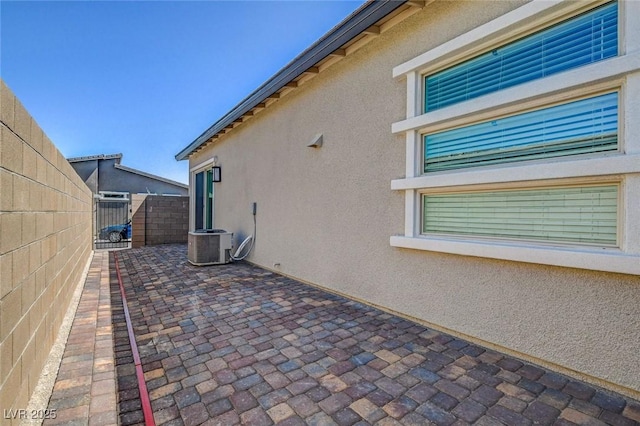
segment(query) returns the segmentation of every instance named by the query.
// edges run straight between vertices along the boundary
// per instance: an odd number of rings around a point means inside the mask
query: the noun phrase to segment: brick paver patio
[[[117,252],[156,423],[160,424],[334,425],[506,424],[511,425],[544,424],[634,425],[640,421],[640,403],[635,401],[421,326],[365,305],[336,296],[248,264],[237,264],[200,268],[187,263],[185,245],[171,245]],[[136,424],[143,420],[129,345],[121,315],[116,310],[118,296],[112,284],[120,424]]]
[[[88,425],[97,426],[117,424],[116,388],[111,311],[111,302],[108,289],[110,284],[108,262],[109,256],[107,252],[95,252],[68,338],[51,397],[47,408],[55,413],[55,417],[44,421],[44,425]]]

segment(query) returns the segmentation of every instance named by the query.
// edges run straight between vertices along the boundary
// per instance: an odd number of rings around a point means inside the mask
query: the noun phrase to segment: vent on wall
[[[193,232],[189,232],[188,237],[188,261],[192,264],[198,266],[212,265],[229,263],[231,259],[231,254],[233,233],[218,229],[206,230]]]

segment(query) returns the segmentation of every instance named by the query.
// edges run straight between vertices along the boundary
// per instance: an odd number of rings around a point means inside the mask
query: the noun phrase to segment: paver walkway
[[[157,424],[282,425],[344,425],[505,424],[512,425],[547,424],[632,425],[640,422],[640,403],[439,332],[244,263],[202,268],[192,266],[186,262],[186,245],[143,248],[118,252],[130,310]],[[115,338],[121,424],[134,424],[142,420],[128,344],[116,317]]]
[[[62,358],[57,377],[47,409],[56,411],[56,418],[44,420],[44,425],[117,425],[117,417],[115,369],[114,359],[109,288],[108,252],[96,252],[93,258]]]

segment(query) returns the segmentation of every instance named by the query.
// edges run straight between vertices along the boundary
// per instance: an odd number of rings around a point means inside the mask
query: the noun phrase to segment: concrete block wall
[[[138,248],[146,245],[145,235],[146,233],[145,227],[146,223],[146,216],[145,201],[148,194],[131,194],[131,206],[132,216],[131,220],[132,230],[132,248]]]
[[[132,247],[136,248],[146,245],[155,245],[187,242],[189,218],[189,196],[174,196],[146,195],[134,194],[132,198]]]
[[[25,409],[57,334],[73,293],[92,253],[92,193],[7,86],[0,79],[0,314],[0,408],[5,409]]]

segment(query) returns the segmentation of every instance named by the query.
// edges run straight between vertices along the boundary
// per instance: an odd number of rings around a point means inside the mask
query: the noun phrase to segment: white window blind
[[[513,190],[427,195],[423,195],[423,233],[438,234],[470,235],[556,242],[583,243],[598,245],[613,246],[617,243],[618,185],[591,186]]]
[[[552,107],[424,136],[424,172],[430,172],[518,161],[611,151],[618,150],[618,93],[614,92]]]
[[[439,72],[425,77],[425,97],[424,112],[430,111],[553,74],[616,56],[618,52],[618,2],[613,2],[483,54]]]

